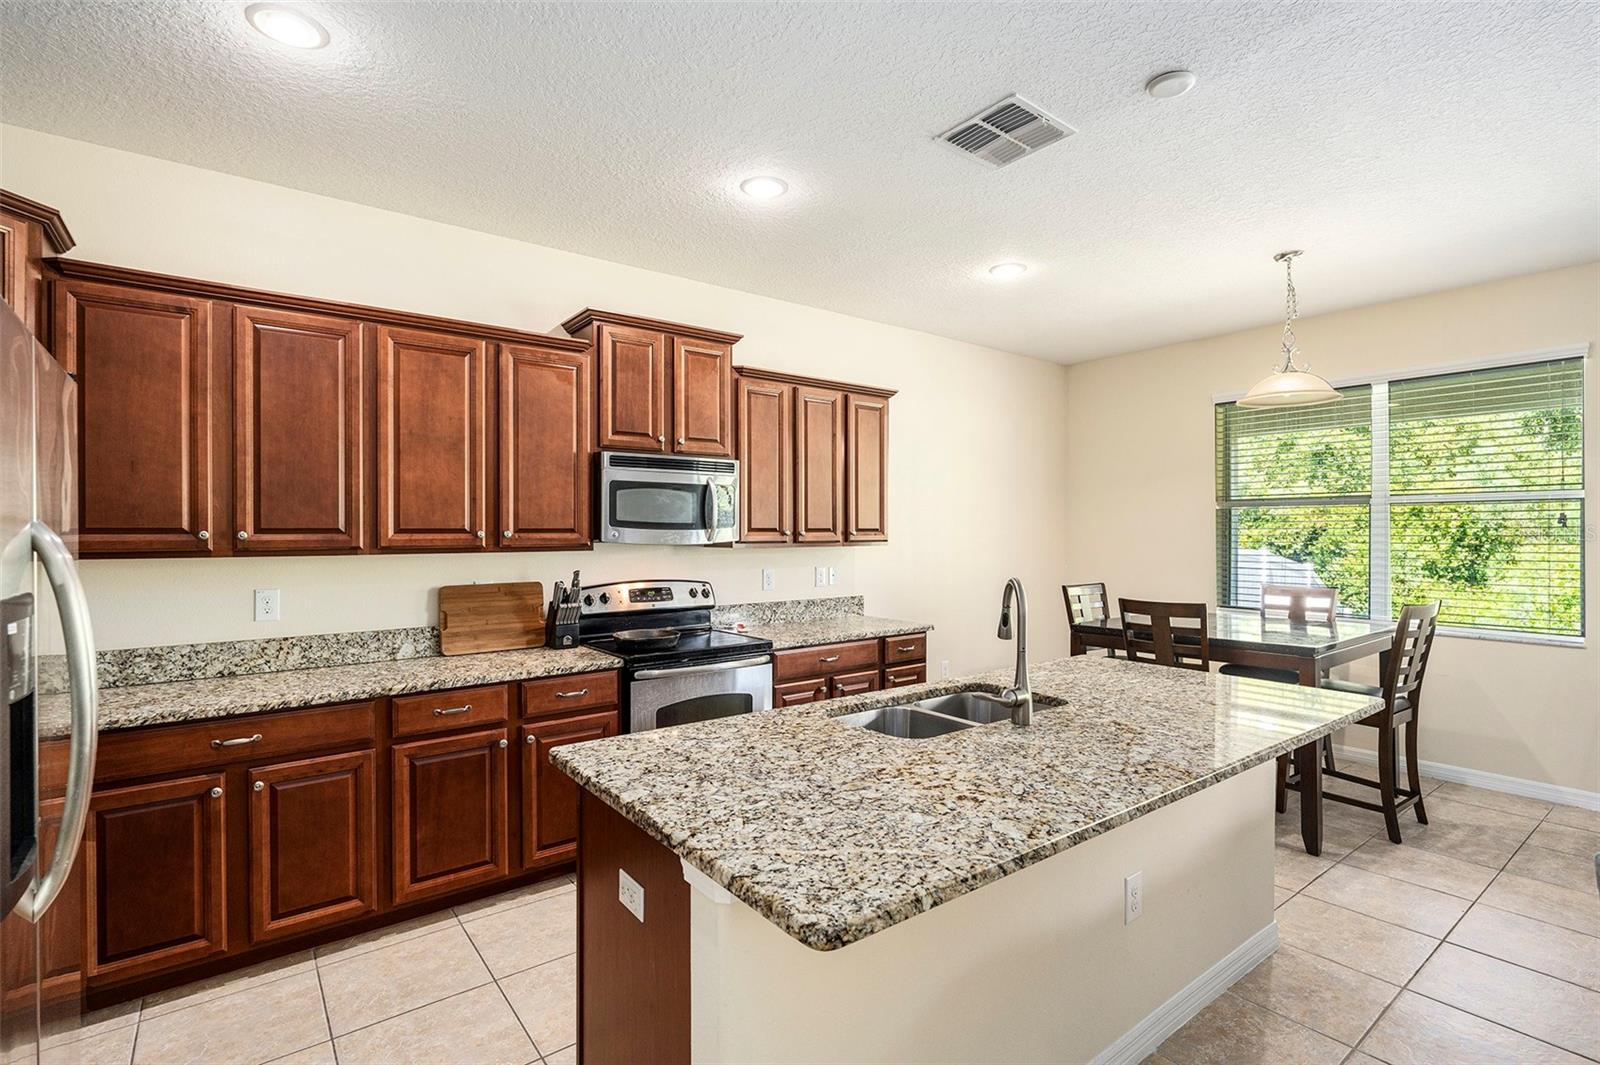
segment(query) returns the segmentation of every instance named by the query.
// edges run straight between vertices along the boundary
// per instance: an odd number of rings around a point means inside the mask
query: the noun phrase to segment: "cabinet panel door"
[[[795,457],[796,479],[795,504],[795,541],[803,543],[836,543],[842,541],[844,480],[844,394],[838,391],[804,386],[795,386]]]
[[[39,332],[32,280],[30,276],[30,253],[37,254],[33,246],[39,239],[36,228],[27,220],[6,211],[0,211],[0,298],[10,306],[31,331]]]
[[[146,553],[207,553],[212,549],[211,428],[212,341],[209,302],[116,285],[63,280],[56,287],[57,323],[54,342],[65,352],[62,362],[77,369],[79,382],[81,551],[87,554]]]
[[[396,905],[502,877],[508,874],[506,749],[509,743],[504,728],[397,745],[393,746],[393,886]]]
[[[829,678],[823,677],[787,683],[774,684],[774,704],[778,709],[815,702],[827,699],[829,690]]]
[[[378,546],[386,548],[476,548],[484,545],[485,435],[485,344],[469,338],[388,327],[378,327]]]
[[[830,697],[837,698],[880,690],[880,676],[878,671],[876,669],[862,672],[836,675],[830,680]]]
[[[223,774],[211,774],[96,792],[93,798],[84,855],[90,878],[88,886],[88,971],[91,978],[128,978],[190,963],[226,950],[225,803]]]
[[[338,923],[372,911],[377,907],[374,751],[369,750],[307,759],[250,770],[249,836],[251,869],[250,912],[251,942],[257,943]]]
[[[361,325],[353,320],[242,306],[234,309],[234,494],[236,551],[295,551],[359,549],[362,539],[362,380]]]
[[[793,386],[742,377],[737,381],[738,413],[738,458],[740,462],[740,497],[741,541],[753,543],[786,543],[792,540],[794,493]]]
[[[683,338],[673,338],[673,373],[674,453],[731,457],[733,440],[733,396],[732,351],[729,345]]]
[[[850,541],[887,541],[886,520],[886,502],[888,423],[887,399],[849,394],[846,399],[847,513],[846,539]]]
[[[547,862],[559,852],[572,850],[576,842],[578,822],[578,784],[548,762],[550,751],[562,745],[617,735],[618,715],[616,710],[522,726],[521,730],[524,772],[523,862],[525,867]]]
[[[548,351],[504,344],[500,356],[500,545],[506,547],[585,547],[590,541],[590,477],[591,431],[590,356],[586,353]]]
[[[665,451],[666,413],[666,337],[662,334],[603,324],[596,326],[597,371],[599,380],[598,418],[599,447],[649,451]]]
[[[83,986],[85,910],[84,863],[80,860],[74,867],[63,890],[38,924],[39,955],[33,954],[33,927],[18,914],[8,917],[0,927],[0,975],[4,992],[0,1007],[9,1010],[27,1007],[35,997],[47,1004],[65,1000],[77,1001]],[[39,803],[38,861],[47,863],[55,851],[65,800],[53,799]],[[36,992],[33,979],[37,970],[41,982]]]

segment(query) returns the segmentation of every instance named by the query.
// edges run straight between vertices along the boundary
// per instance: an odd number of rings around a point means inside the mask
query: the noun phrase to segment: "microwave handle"
[[[708,542],[714,539],[716,532],[716,514],[715,491],[712,484],[709,480],[703,484],[702,517]]]

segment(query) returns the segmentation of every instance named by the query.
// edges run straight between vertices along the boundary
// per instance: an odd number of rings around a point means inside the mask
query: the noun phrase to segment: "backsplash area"
[[[771,624],[823,620],[850,614],[865,614],[864,597],[858,595],[794,600],[784,600],[720,606],[712,610],[712,624],[722,628],[741,622],[748,624]]]

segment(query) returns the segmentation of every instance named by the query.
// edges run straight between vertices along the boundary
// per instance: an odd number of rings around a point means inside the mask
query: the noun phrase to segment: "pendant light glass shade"
[[[1295,360],[1298,350],[1292,323],[1298,316],[1297,294],[1292,277],[1292,261],[1303,253],[1299,251],[1284,251],[1273,258],[1285,264],[1287,285],[1286,309],[1282,347],[1282,363],[1271,375],[1257,383],[1237,403],[1243,408],[1278,408],[1307,406],[1330,402],[1340,398],[1340,394],[1326,379],[1298,365]]]

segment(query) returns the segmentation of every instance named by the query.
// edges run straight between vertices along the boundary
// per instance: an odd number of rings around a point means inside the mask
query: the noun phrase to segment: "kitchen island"
[[[1272,759],[1373,711],[1366,697],[1080,656],[1033,667],[1034,724],[1019,728],[1005,720],[923,740],[900,740],[829,719],[963,689],[1001,690],[1008,678],[1003,672],[563,748],[551,760],[581,784],[579,1038],[584,1060],[1119,1060],[1136,1055],[1272,950]],[[1141,918],[1124,925],[1124,877],[1142,873]]]

